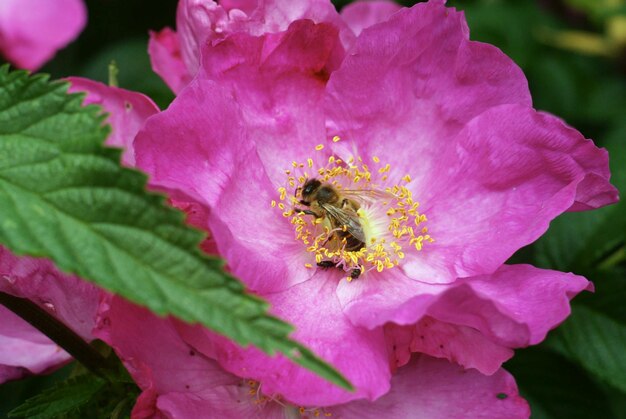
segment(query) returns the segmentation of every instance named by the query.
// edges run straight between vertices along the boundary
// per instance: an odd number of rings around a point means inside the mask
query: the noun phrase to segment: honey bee
[[[358,196],[349,191],[340,191],[329,183],[324,183],[314,178],[306,181],[300,189],[302,199],[298,203],[309,208],[296,210],[315,217],[327,219],[332,228],[332,235],[329,240],[336,240],[344,246],[345,250],[352,251],[358,251],[366,246],[366,237],[358,213],[360,205],[352,196]],[[332,261],[320,261],[317,265],[323,268],[338,266]],[[361,268],[355,268],[349,273],[352,279],[358,278],[361,273]]]

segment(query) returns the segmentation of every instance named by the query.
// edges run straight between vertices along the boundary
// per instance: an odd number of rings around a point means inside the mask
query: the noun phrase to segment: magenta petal
[[[404,367],[393,377],[391,391],[375,402],[358,401],[327,409],[334,417],[373,419],[385,417],[399,419],[422,418],[426,419],[467,418],[509,419],[518,418],[528,418],[530,414],[529,406],[524,399],[520,397],[513,377],[502,369],[488,377],[474,371],[468,371],[442,360],[433,359],[426,356],[420,356]]]
[[[293,227],[270,202],[278,198],[277,185],[285,181],[283,169],[295,159],[306,161],[305,156],[326,138],[322,105],[324,82],[317,73],[322,71],[337,42],[337,30],[326,24],[315,25],[309,21],[299,21],[291,25],[286,32],[256,37],[244,34],[236,34],[213,46],[206,46],[212,52],[204,58],[202,72],[178,97],[166,111],[150,119],[135,141],[138,166],[150,174],[152,185],[185,196],[173,196],[178,200],[194,200],[210,210],[207,225],[221,254],[227,261],[230,269],[252,289],[258,292],[278,291],[309,278],[313,272],[303,266],[314,258],[293,238]]]
[[[10,381],[15,380],[21,379],[25,376],[26,372],[23,368],[3,365],[0,364],[0,384]]]
[[[588,164],[588,172],[583,180],[578,184],[575,201],[567,211],[584,211],[598,208],[615,203],[619,200],[619,193],[617,189],[609,183],[610,175],[608,160],[608,154],[605,149],[600,149],[601,153],[596,152],[594,157],[588,162],[583,162]]]
[[[398,362],[402,364],[407,358],[408,350],[424,352],[437,357],[444,357],[465,366],[479,369],[482,373],[493,373],[511,354],[507,348],[517,348],[539,343],[544,339],[548,331],[560,324],[570,313],[569,300],[591,285],[585,278],[571,274],[535,268],[529,265],[503,265],[493,274],[462,279],[447,285],[424,284],[392,273],[350,282],[342,281],[336,291],[345,314],[355,325],[374,329],[390,322],[406,327],[392,327],[391,339],[396,342]],[[424,340],[416,340],[416,336],[423,336]],[[438,346],[447,341],[442,349]]]
[[[177,93],[191,81],[191,77],[182,59],[179,40],[177,34],[169,28],[165,28],[159,32],[150,32],[150,38],[148,47],[152,68],[165,82],[175,94]]]
[[[48,260],[16,256],[0,245],[0,291],[19,297],[31,300],[77,333],[85,340],[92,340],[91,330],[94,324],[100,294],[100,290],[76,277],[61,273]],[[0,381],[19,378],[29,373],[42,373],[57,367],[67,362],[71,357],[57,345],[33,327],[0,304]]]
[[[315,146],[326,141],[325,118],[323,104],[327,67],[338,44],[337,29],[328,24],[314,24],[310,21],[297,21],[290,25],[287,31],[258,37],[241,33],[233,35],[216,45],[207,45],[203,51],[202,69],[197,76],[213,80],[227,89],[236,100],[242,115],[242,122],[246,127],[250,138],[254,143],[269,176],[275,185],[283,184],[287,180],[283,170],[291,167],[291,161],[305,161],[315,150]]]
[[[420,3],[409,9],[402,9],[385,21],[363,31],[338,71],[333,72],[328,83],[326,109],[329,116],[329,132],[342,138],[335,148],[344,159],[355,151],[368,162],[372,156],[378,156],[383,164],[389,163],[401,178],[408,172],[414,180],[424,177],[439,164],[441,154],[465,123],[491,107],[502,104],[515,103],[531,106],[531,99],[526,80],[521,70],[501,51],[490,45],[469,41],[469,33],[463,14],[444,7],[442,0],[428,3]]]
[[[362,0],[353,2],[345,6],[341,11],[340,15],[357,37],[364,29],[365,29],[375,24],[386,20],[397,11],[401,9],[400,5],[390,0]]]
[[[106,121],[112,126],[112,132],[107,139],[106,145],[123,148],[122,162],[129,166],[134,166],[135,160],[132,143],[136,135],[148,117],[159,112],[157,105],[148,97],[139,93],[105,85],[91,80],[77,77],[71,77],[67,79],[71,84],[69,92],[87,92],[84,105],[93,104],[100,105],[109,115]]]
[[[0,52],[10,61],[19,67],[35,71],[53,56],[58,50],[64,47],[78,35],[85,25],[87,16],[85,6],[81,0],[1,0],[0,5]]]
[[[415,180],[411,187],[419,192],[421,208],[428,217],[429,233],[436,239],[418,255],[409,254],[404,269],[408,276],[421,280],[441,282],[455,278],[491,273],[503,263],[518,249],[534,241],[547,230],[550,221],[573,205],[579,195],[580,186],[590,175],[594,176],[606,170],[606,153],[557,118],[520,105],[505,105],[492,108],[469,122],[445,152],[439,155],[440,164],[423,179]],[[603,190],[617,199],[617,190],[604,179]],[[424,269],[441,271],[432,278],[424,275]]]
[[[294,286],[285,291],[263,296],[271,302],[273,314],[297,326],[293,337],[335,367],[355,385],[356,391],[351,393],[341,389],[307,370],[294,364],[283,356],[270,357],[254,348],[244,349],[224,339],[217,349],[218,360],[223,367],[236,374],[260,380],[266,395],[280,395],[294,405],[327,406],[360,398],[375,399],[388,391],[390,375],[388,357],[382,329],[370,330],[355,327],[343,313],[335,295],[336,282],[341,277],[338,273],[320,272],[308,281]]]
[[[233,1],[217,3],[209,0],[180,0],[177,12],[177,28],[182,60],[185,64],[190,77],[195,76],[199,67],[201,51],[203,45],[211,44],[232,34],[249,34],[254,36],[285,31],[292,22],[302,19],[310,20],[316,23],[329,22],[341,31],[341,39],[344,46],[348,47],[354,41],[354,36],[341,19],[331,2],[327,0],[268,0],[256,2],[248,1]]]
[[[276,196],[275,188],[271,185],[242,119],[241,112],[231,93],[209,81],[196,79],[176,99],[167,110],[149,119],[144,128],[138,135],[134,143],[138,167],[150,174],[152,185],[173,193],[178,201],[195,201],[208,210],[207,225],[221,254],[227,261],[232,272],[239,277],[253,290],[266,292],[280,290],[309,278],[312,272],[304,267],[304,250],[294,241],[291,226],[270,203]]]
[[[488,376],[495,373],[505,361],[509,360],[513,355],[513,349],[498,344],[490,340],[474,328],[442,322],[426,315],[416,325],[406,326],[398,326],[391,323],[385,326],[385,332],[388,344],[395,358],[396,366],[404,366],[409,360],[412,352],[417,352],[438,358],[443,358],[466,368],[473,368]]]
[[[437,285],[425,283],[408,278],[398,269],[392,269],[378,274],[371,273],[362,280],[348,282],[344,280],[339,282],[337,288],[337,297],[345,314],[355,325],[372,329],[383,325],[388,322],[392,322],[403,325],[415,323],[426,314],[428,307],[443,293],[449,289],[450,285]]]
[[[132,304],[118,297],[114,297],[103,304],[95,335],[113,347],[134,379],[143,391],[133,410],[132,418],[170,417],[175,418],[209,417],[232,418],[253,417],[261,407],[253,403],[258,396],[249,394],[249,388],[246,381],[225,371],[214,361],[197,352],[183,341],[178,334],[170,319],[159,318],[145,309]],[[263,410],[269,414],[281,406],[275,405]]]
[[[70,356],[57,345],[25,321],[0,304],[0,384],[6,381],[20,378],[29,373],[34,374],[45,372],[61,365],[69,360]]]
[[[475,328],[494,341],[510,347],[523,347],[539,343],[544,339],[549,331],[559,325],[571,312],[569,301],[581,291],[592,289],[591,284],[585,278],[569,273],[541,269],[528,265],[504,265],[493,274],[475,277],[460,281],[463,285],[452,290],[431,307],[429,313],[440,320]]]
[[[242,11],[248,15],[252,14],[260,1],[256,0],[220,0],[219,5],[223,7],[226,11],[230,11],[233,9],[237,9]]]
[[[77,277],[60,272],[49,260],[26,257],[17,257],[0,245],[0,291],[31,300],[71,328],[85,340],[92,340],[91,331],[94,323],[101,290]]]

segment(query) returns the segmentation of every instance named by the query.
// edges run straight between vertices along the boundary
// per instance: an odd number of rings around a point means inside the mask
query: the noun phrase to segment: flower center
[[[378,157],[372,157],[371,167],[359,157],[344,161],[331,155],[327,158],[307,158],[305,162],[292,162],[291,168],[285,170],[286,183],[278,189],[279,200],[271,203],[272,207],[278,207],[294,227],[296,240],[301,241],[314,256],[317,267],[338,267],[348,273],[348,282],[374,269],[379,272],[400,265],[407,251],[421,251],[425,243],[435,241],[427,234],[426,215],[419,212],[419,205],[406,185],[411,182],[410,174],[405,174],[397,184],[389,184],[390,173],[394,173],[389,163],[383,164]],[[321,152],[325,146],[317,145],[316,152]],[[313,268],[313,264],[307,263],[306,268]],[[332,141],[339,141],[337,136]]]

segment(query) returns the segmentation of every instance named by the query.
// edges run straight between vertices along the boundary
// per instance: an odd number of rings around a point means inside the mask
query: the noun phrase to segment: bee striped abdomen
[[[357,251],[365,247],[365,243],[358,239],[353,236],[353,235],[346,231],[340,231],[336,233],[342,241],[345,240],[345,250],[352,251]]]

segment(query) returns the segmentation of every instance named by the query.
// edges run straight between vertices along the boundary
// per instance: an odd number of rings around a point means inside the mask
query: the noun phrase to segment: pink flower
[[[149,120],[134,142],[137,165],[150,174],[153,186],[170,191],[176,200],[203,208],[196,224],[211,232],[217,248],[234,274],[273,305],[273,313],[297,325],[296,337],[338,368],[358,389],[348,394],[280,357],[270,358],[255,349],[243,349],[200,328],[180,328],[185,340],[235,375],[260,381],[265,394],[302,406],[330,406],[365,398],[374,401],[390,391],[393,370],[402,375],[412,351],[443,358],[486,374],[500,374],[500,366],[516,348],[537,343],[569,314],[569,299],[590,285],[583,277],[519,265],[502,265],[515,251],[539,238],[552,219],[565,211],[596,208],[617,201],[617,191],[609,183],[608,155],[556,117],[533,110],[527,83],[520,69],[494,46],[469,41],[464,15],[444,6],[440,0],[398,11],[386,20],[362,31],[353,45],[342,44],[340,28],[326,21],[297,20],[280,32],[233,31],[230,35],[202,43],[198,73],[167,110]],[[309,205],[302,190],[312,178],[332,185],[350,200],[337,204],[350,215],[347,221],[333,223],[328,207]],[[353,241],[340,241],[343,228]],[[338,267],[316,267],[321,262]]]
[[[51,315],[64,323],[84,339],[89,341],[93,339],[91,332],[94,325],[100,290],[77,277],[61,273],[49,261],[25,257],[17,257],[4,248],[0,246],[0,291],[6,293],[33,301]],[[0,304],[0,383],[22,377],[28,374],[36,374],[49,371],[69,361],[70,356],[36,329]]]
[[[30,70],[36,70],[53,57],[56,51],[64,47],[80,33],[85,25],[87,15],[85,6],[81,0],[1,0],[0,5],[0,54],[4,55],[6,59],[18,67]]]
[[[490,376],[485,376],[475,371],[467,371],[450,363],[423,355],[416,357],[392,379],[391,390],[375,402],[361,401],[326,407],[315,405],[294,405],[283,399],[270,397],[265,392],[264,383],[227,373],[215,360],[209,347],[202,353],[181,338],[178,321],[159,318],[147,311],[116,297],[105,300],[101,308],[96,335],[114,347],[137,382],[144,389],[131,415],[134,419],[147,418],[188,418],[199,417],[236,419],[243,418],[288,418],[292,417],[351,418],[378,418],[382,417],[405,418],[417,417],[425,418],[465,417],[506,418],[528,416],[528,405],[518,395],[514,379],[502,369]]]
[[[285,30],[289,24],[298,19],[310,19],[316,22],[329,22],[342,30],[341,39],[344,45],[350,45],[355,37],[339,16],[330,2],[325,0],[236,0],[215,2],[211,0],[180,0],[177,12],[177,33],[168,28],[150,34],[149,51],[154,71],[161,76],[168,86],[176,93],[189,83],[198,71],[201,46],[221,40],[232,33],[247,33],[257,36],[266,33],[275,33]]]
[[[375,24],[386,20],[397,11],[401,9],[401,5],[389,0],[363,0],[353,2],[345,6],[341,11],[341,16],[346,23],[357,37],[365,29]]]
[[[135,137],[144,124],[147,118],[159,112],[158,106],[149,98],[143,94],[105,85],[88,79],[77,77],[70,77],[66,80],[71,83],[69,93],[83,92],[87,94],[83,105],[89,105],[93,104],[101,106],[108,116],[106,123],[110,125],[112,131],[106,141],[106,146],[123,148],[122,164],[133,167],[135,163],[134,151],[132,144]]]

